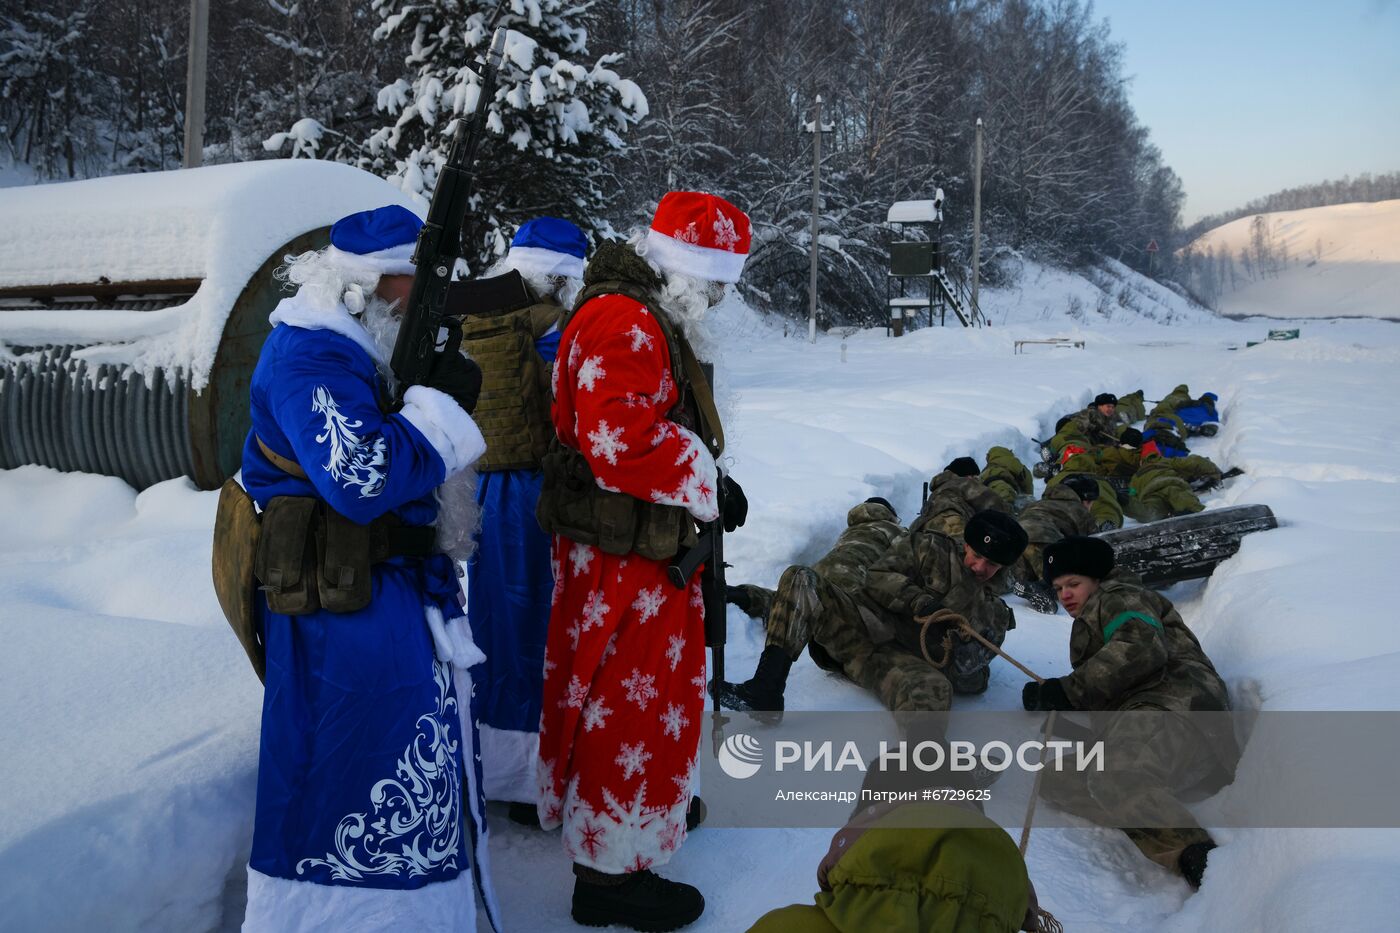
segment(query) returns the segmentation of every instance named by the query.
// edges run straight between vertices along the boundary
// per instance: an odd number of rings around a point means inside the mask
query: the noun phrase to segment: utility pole
[[[809,342],[815,342],[818,298],[818,247],[820,206],[820,184],[819,179],[821,156],[821,135],[834,130],[834,123],[822,123],[822,96],[816,95],[812,121],[803,125],[803,130],[812,133],[814,138],[813,154],[814,158],[813,168],[812,207],[810,241],[809,316]]]
[[[191,0],[191,7],[185,112],[183,168],[199,167],[202,163],[207,64],[208,0]]]
[[[976,122],[974,170],[973,241],[972,250],[971,293],[974,309],[979,308],[978,297],[980,258],[980,237],[981,183],[983,148],[983,120],[979,117]]]

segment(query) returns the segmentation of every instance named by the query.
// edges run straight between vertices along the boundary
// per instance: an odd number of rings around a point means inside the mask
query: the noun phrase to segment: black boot
[[[572,899],[572,917],[579,925],[598,927],[616,924],[646,933],[665,933],[688,925],[700,917],[704,909],[704,898],[695,887],[663,878],[647,869],[622,875],[608,875],[575,864],[576,881]]]
[[[725,681],[711,682],[711,691],[717,705],[723,708],[741,711],[765,711],[782,712],[784,708],[783,695],[792,660],[780,646],[769,645],[765,647],[761,655],[753,678],[740,684]]]
[[[1036,612],[1053,615],[1057,613],[1058,603],[1052,588],[1047,584],[1040,580],[1026,582],[1012,577],[1010,583],[1012,592],[1024,599]]]
[[[753,585],[744,584],[742,585],[727,585],[725,589],[726,603],[736,606],[749,617],[762,620],[766,617],[773,601],[774,591]]]
[[[697,795],[692,797],[687,810],[685,821],[687,832],[693,831],[702,824],[707,814],[707,807],[702,799]]]
[[[512,822],[534,829],[542,829],[539,819],[537,808],[535,804],[515,802],[509,804],[508,817]]]
[[[1178,865],[1184,878],[1193,889],[1199,889],[1207,863],[1208,853],[1217,846],[1212,842],[1198,842],[1187,846],[1178,857]]]

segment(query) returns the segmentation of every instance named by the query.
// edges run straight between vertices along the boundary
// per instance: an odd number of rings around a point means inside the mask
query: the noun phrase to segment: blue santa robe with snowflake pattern
[[[474,929],[473,873],[494,925],[494,906],[481,857],[485,844],[474,715],[463,715],[461,685],[471,683],[437,653],[428,620],[464,629],[455,569],[444,554],[428,559],[393,558],[373,566],[371,605],[354,613],[317,612],[290,618],[260,608],[267,657],[256,810],[245,929],[370,929],[405,924],[416,929]],[[472,420],[447,395],[422,387],[409,388],[399,414],[381,414],[377,350],[360,324],[343,309],[314,309],[297,297],[280,304],[251,382],[252,430],[244,451],[243,484],[262,508],[275,496],[314,496],[353,521],[364,523],[391,511],[408,525],[430,524],[437,514],[432,494],[445,478],[478,458],[485,446]],[[263,456],[256,439],[304,467],[308,480],[285,473]]]

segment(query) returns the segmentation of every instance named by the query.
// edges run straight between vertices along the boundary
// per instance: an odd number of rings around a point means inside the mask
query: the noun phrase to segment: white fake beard
[[[659,297],[663,309],[674,322],[679,324],[699,359],[714,363],[719,350],[719,343],[707,321],[707,311],[724,298],[726,284],[663,270],[647,257],[647,243],[643,232],[628,239],[636,254],[648,262],[664,283]]]
[[[504,257],[489,268],[483,276],[489,278],[504,274],[512,270],[518,271],[535,296],[542,300],[551,300],[565,308],[570,308],[582,287],[582,281],[576,278],[559,275],[544,275],[519,269],[510,261],[509,257]]]
[[[357,315],[358,319],[378,351],[376,365],[391,395],[396,395],[397,382],[389,364],[402,320],[396,313],[398,302],[389,302],[372,293],[364,297],[364,310]]]
[[[478,475],[474,467],[468,467],[448,478],[434,491],[439,513],[436,522],[438,548],[457,562],[467,562],[475,552],[477,543],[476,537],[480,527],[481,513],[476,498]]]
[[[476,537],[480,524],[480,509],[476,501],[477,471],[469,467],[446,479],[434,492],[439,514],[435,522],[438,548],[455,561],[466,562],[476,550]],[[364,310],[359,314],[360,322],[379,351],[378,369],[391,395],[396,394],[397,381],[388,364],[403,320],[397,313],[397,302],[389,302],[372,293],[365,298]]]

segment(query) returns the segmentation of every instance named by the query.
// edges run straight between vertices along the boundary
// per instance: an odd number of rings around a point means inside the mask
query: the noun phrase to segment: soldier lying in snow
[[[919,516],[910,526],[911,531],[925,530],[934,531],[953,537],[960,537],[968,520],[978,511],[990,509],[1009,513],[1011,506],[1000,494],[986,486],[973,457],[957,457],[931,480],[928,486],[928,494]]]
[[[733,588],[730,599],[749,614],[766,619],[766,644],[753,678],[743,683],[716,682],[711,684],[717,703],[733,709],[781,711],[788,672],[804,648],[823,666],[878,694],[887,707],[895,711],[947,711],[954,693],[979,693],[986,689],[991,652],[975,641],[958,636],[951,620],[927,625],[917,621],[944,608],[966,620],[985,638],[1000,645],[1015,618],[1004,602],[992,594],[1004,587],[1004,567],[1015,562],[1025,548],[1026,534],[1008,513],[990,510],[976,512],[967,523],[963,539],[928,530],[904,532],[888,502],[874,498],[850,511],[849,526],[831,551],[812,567],[792,565],[783,572],[776,592],[750,586]]]

